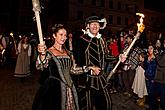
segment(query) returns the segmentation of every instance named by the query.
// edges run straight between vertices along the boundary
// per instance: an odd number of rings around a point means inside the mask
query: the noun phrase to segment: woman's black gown
[[[32,106],[32,110],[79,110],[78,103],[78,101],[76,89],[71,79],[70,75],[72,63],[70,57],[68,56],[57,56],[57,57],[52,55],[49,59],[48,66],[45,68],[43,70],[41,74],[41,79],[40,81],[41,85],[35,96],[34,101]]]

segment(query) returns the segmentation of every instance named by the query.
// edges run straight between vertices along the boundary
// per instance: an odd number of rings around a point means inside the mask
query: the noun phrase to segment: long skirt
[[[24,54],[21,53],[19,54],[18,55],[16,65],[15,70],[14,74],[15,72],[14,76],[17,77],[25,77],[30,75],[30,56],[27,56],[29,55],[22,53]]]

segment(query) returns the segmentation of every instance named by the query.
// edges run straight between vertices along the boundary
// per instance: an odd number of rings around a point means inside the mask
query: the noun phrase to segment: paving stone
[[[25,78],[25,82],[21,82],[19,78],[17,78],[13,77],[14,70],[15,66],[13,65],[9,65],[11,66],[4,67],[0,67],[0,110],[31,110],[31,106],[33,101],[34,96],[39,86],[38,82],[39,74],[38,72],[32,73],[33,74],[29,77]],[[137,106],[136,105],[133,100],[134,99],[125,96],[121,93],[117,93],[115,94],[111,94],[113,105],[113,109],[111,110],[145,110],[145,108],[141,108]]]

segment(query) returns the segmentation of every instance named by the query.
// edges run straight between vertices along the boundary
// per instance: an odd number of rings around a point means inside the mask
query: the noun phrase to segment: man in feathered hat
[[[106,25],[106,21],[105,19],[101,19],[97,16],[90,16],[90,17],[86,19],[86,24],[85,22],[86,27],[86,31],[84,31],[84,35],[80,36],[79,40],[77,41],[76,52],[75,56],[76,62],[78,65],[83,67],[84,69],[89,66],[94,66],[96,67],[94,70],[81,75],[78,80],[78,84],[79,92],[78,90],[79,97],[80,109],[87,110],[93,110],[94,108],[97,110],[111,110],[112,105],[110,95],[108,92],[107,88],[106,73],[104,72],[105,66],[104,68],[106,56],[106,48],[105,43],[103,40],[102,36],[99,32],[99,30],[104,28]],[[109,60],[115,60],[115,58],[110,58],[109,56]],[[103,26],[101,26],[101,23],[103,23]]]

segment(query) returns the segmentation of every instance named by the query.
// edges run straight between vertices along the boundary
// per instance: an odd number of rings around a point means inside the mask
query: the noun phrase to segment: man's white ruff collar
[[[95,36],[94,36],[89,32],[88,31],[88,36],[90,36],[92,38],[96,37],[97,39],[101,38],[101,34],[99,33]]]

